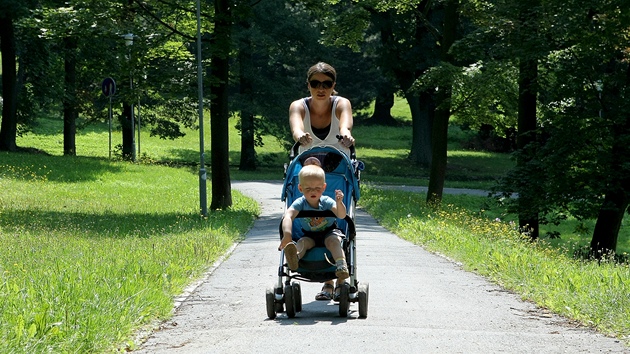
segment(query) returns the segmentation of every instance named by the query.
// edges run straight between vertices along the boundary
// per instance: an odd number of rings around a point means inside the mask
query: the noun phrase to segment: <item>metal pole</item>
[[[137,154],[141,156],[141,149],[140,138],[141,124],[140,105],[140,99],[138,99],[137,107],[138,127],[137,132],[138,130],[137,137],[137,142],[138,150],[137,148],[138,153]]]
[[[131,114],[131,118],[132,140],[132,159],[135,163],[136,159],[136,155],[135,138],[135,124],[134,105],[132,100],[130,114]],[[130,87],[132,94],[133,92],[133,76],[131,68],[130,69]],[[131,60],[131,49],[129,56]]]
[[[112,98],[110,94],[109,99],[109,109],[108,113],[109,127],[109,159],[111,159],[112,149]]]
[[[200,0],[196,0],[197,33],[197,64],[198,98],[199,131],[200,139],[200,161],[199,180],[200,208],[201,214],[204,218],[208,216],[207,203],[207,186],[206,188],[207,175],[205,167],[204,150],[203,99],[203,84],[201,50],[201,27]]]
[[[133,70],[132,65],[133,67],[132,60],[132,52],[131,47],[133,44],[133,33],[129,33],[124,36],[126,44],[129,48],[129,59],[130,91],[133,95]],[[135,132],[135,124],[134,109],[133,98],[130,104],[130,109],[132,137],[132,161],[136,162]]]

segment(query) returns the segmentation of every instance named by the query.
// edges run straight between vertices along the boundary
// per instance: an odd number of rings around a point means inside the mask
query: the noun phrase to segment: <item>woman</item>
[[[311,67],[307,73],[307,85],[311,96],[291,102],[289,112],[289,121],[294,140],[300,142],[300,153],[312,147],[325,145],[334,146],[349,154],[349,147],[355,143],[351,133],[353,123],[351,102],[347,99],[336,95],[336,70],[328,64],[320,62]],[[337,139],[338,134],[343,139]]]
[[[300,143],[299,153],[314,146],[334,146],[349,155],[349,147],[353,145],[355,141],[351,133],[353,125],[352,110],[350,101],[344,97],[338,96],[335,90],[337,73],[335,69],[327,63],[319,62],[307,70],[307,86],[310,93],[310,97],[297,100],[291,103],[289,111],[289,122],[294,140]],[[324,282],[321,292],[316,295],[316,300],[332,300],[334,292],[334,280]]]

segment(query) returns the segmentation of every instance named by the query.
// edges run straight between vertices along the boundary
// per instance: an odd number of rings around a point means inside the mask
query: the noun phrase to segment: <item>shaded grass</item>
[[[576,260],[543,241],[533,243],[522,237],[513,223],[492,220],[453,205],[459,205],[460,196],[445,196],[442,208],[431,208],[424,203],[425,195],[419,194],[371,189],[364,187],[361,203],[380,223],[401,237],[432,251],[437,252],[462,263],[465,269],[476,272],[517,293],[523,298],[609,335],[624,339],[629,344],[630,324],[630,267],[609,262],[585,262]]]
[[[394,127],[366,126],[356,125],[352,133],[357,139],[357,157],[367,165],[363,179],[370,182],[415,185],[428,185],[429,168],[412,164],[408,157],[411,145],[411,126]],[[454,140],[449,143],[447,175],[444,186],[452,188],[466,188],[489,189],[514,165],[509,154],[468,151],[460,148],[460,141]],[[230,120],[229,143],[230,178],[234,180],[278,180],[283,178],[283,165],[289,161],[289,154],[275,137],[267,136],[263,137],[263,146],[256,148],[258,164],[255,171],[239,171],[240,151],[240,136],[235,127],[238,121],[236,117]],[[185,130],[186,136],[176,140],[165,140],[150,136],[145,130],[141,133],[139,159],[144,161],[191,166],[198,169],[200,159],[199,146],[199,131]],[[39,120],[33,132],[17,139],[17,145],[37,149],[54,156],[63,156],[63,126],[60,118],[48,117]],[[107,158],[109,154],[108,145],[108,127],[106,123],[101,123],[79,132],[76,137],[77,155],[100,158]],[[206,159],[206,168],[211,172],[211,164],[208,148],[212,142],[208,128],[204,133]],[[118,146],[122,140],[119,127],[115,127],[112,137],[115,157],[119,151]],[[402,101],[398,100],[394,110],[402,112],[408,110]]]

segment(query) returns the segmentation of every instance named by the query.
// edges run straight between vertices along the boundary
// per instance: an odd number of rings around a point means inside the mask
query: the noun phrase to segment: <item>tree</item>
[[[382,45],[380,63],[385,73],[391,73],[396,79],[400,88],[408,103],[412,117],[412,136],[411,149],[409,157],[411,161],[422,166],[430,166],[432,157],[431,142],[431,133],[433,121],[435,104],[433,96],[430,89],[420,91],[411,89],[415,81],[426,70],[437,63],[436,38],[432,36],[428,25],[430,17],[430,1],[422,1],[413,9],[401,13],[393,9],[382,9],[378,7],[366,7],[371,15],[371,23],[378,29]]]
[[[453,80],[451,75],[446,75],[446,79],[444,83],[438,87],[437,100],[438,106],[436,109],[432,130],[432,160],[430,170],[430,177],[427,195],[427,203],[434,204],[441,203],[442,196],[446,174],[447,158],[448,124],[451,113],[451,104]],[[459,24],[458,4],[457,0],[449,0],[445,2],[444,16],[444,20],[441,33],[443,33],[439,39],[440,47],[440,58],[443,63],[448,64],[455,64],[452,54],[450,53],[451,47],[455,41],[457,34],[457,28]]]
[[[519,144],[517,169],[508,176],[505,190],[526,191],[525,196],[519,194],[518,202],[521,224],[529,217],[542,223],[558,223],[570,215],[580,220],[597,218],[590,247],[591,254],[598,257],[615,251],[619,226],[628,206],[628,164],[630,153],[627,149],[629,136],[626,98],[628,90],[627,40],[623,38],[630,22],[627,13],[618,11],[623,2],[592,3],[549,1],[536,6],[505,6],[500,18],[515,18],[519,15],[530,14],[520,18],[521,32],[503,37],[506,43],[515,43],[511,52],[519,59],[521,88],[521,95],[529,101],[528,108],[519,107],[519,114],[527,115],[536,110],[537,122],[527,119],[522,125],[519,121],[519,133],[524,139]],[[531,102],[538,101],[535,109]]]
[[[0,150],[9,151],[16,151],[17,120],[16,111],[18,102],[17,71],[17,56],[15,30],[15,21],[26,14],[29,8],[30,1],[25,2],[19,1],[3,1],[0,5],[0,50],[2,57],[2,95],[3,99],[2,118],[2,122],[0,126]]]
[[[524,51],[518,58],[519,62],[519,81],[518,132],[517,145],[521,152],[517,161],[518,169],[527,174],[533,167],[529,163],[535,151],[526,154],[525,150],[535,149],[535,144],[537,128],[537,116],[536,112],[538,89],[538,61],[537,50]],[[519,190],[519,227],[530,235],[531,239],[537,239],[539,235],[539,209],[536,204],[537,184],[534,180],[523,178]],[[539,1],[535,1],[527,4],[522,3],[518,4],[518,10],[520,33],[516,39],[523,44],[523,47],[536,47],[539,43],[537,34],[538,20],[540,13]]]
[[[64,54],[65,58],[64,63],[65,71],[63,107],[64,123],[64,155],[76,155],[76,121],[77,117],[76,92],[76,74],[77,38],[69,36],[64,39]]]
[[[377,95],[375,99],[375,107],[372,116],[366,122],[366,124],[390,126],[395,126],[399,124],[390,113],[395,101],[395,90],[394,86],[386,82],[384,82],[377,86]]]
[[[210,107],[211,111],[211,145],[212,193],[212,199],[211,210],[226,209],[232,205],[229,164],[229,146],[228,123],[229,114],[228,99],[229,71],[229,55],[231,48],[230,36],[231,22],[230,0],[215,0],[214,26],[210,72],[213,77],[213,81],[210,86],[210,93],[213,97]]]
[[[321,3],[302,5],[270,0],[262,2],[256,2],[251,6],[235,6],[235,24],[232,39],[238,53],[232,62],[232,75],[238,79],[232,80],[230,107],[231,112],[239,112],[240,120],[238,127],[241,131],[241,154],[240,169],[254,169],[259,162],[255,158],[254,148],[262,145],[262,134],[271,134],[280,140],[288,149],[293,143],[289,130],[288,117],[288,106],[293,100],[301,98],[307,93],[305,75],[307,69],[317,61],[324,61],[333,65],[338,71],[337,91],[352,101],[355,112],[369,105],[374,97],[373,81],[379,74],[373,68],[372,61],[346,44],[337,42],[327,36],[322,39],[321,34],[331,19],[319,11],[325,7],[325,14],[339,14],[338,6],[322,7]]]

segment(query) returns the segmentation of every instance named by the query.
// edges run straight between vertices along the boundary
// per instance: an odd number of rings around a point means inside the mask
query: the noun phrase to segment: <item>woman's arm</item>
[[[304,107],[301,100],[296,100],[290,105],[289,114],[289,122],[292,134],[294,141],[300,141],[301,145],[306,145],[312,141],[312,137],[310,137],[310,134],[306,133],[304,129],[304,121],[303,123],[305,112]]]
[[[339,119],[339,133],[343,138],[343,145],[348,147],[354,144],[355,141],[352,135],[351,131],[353,127],[353,122],[351,102],[347,99],[339,96],[336,110],[336,114]]]

